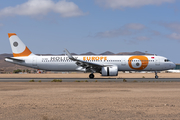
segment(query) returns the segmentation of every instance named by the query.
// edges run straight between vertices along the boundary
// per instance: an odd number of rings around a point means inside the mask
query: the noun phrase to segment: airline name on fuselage
[[[69,57],[50,57],[50,60],[53,61],[66,60],[70,60]],[[42,58],[42,60],[48,60],[48,58]],[[79,57],[74,57],[76,59]]]
[[[99,56],[101,57],[97,56],[93,56],[95,57],[83,57],[83,58],[84,61],[89,60],[87,61],[92,60],[107,60],[107,57]]]
[[[107,60],[107,57],[99,56],[94,56],[90,57],[83,57],[83,58],[84,61],[89,60],[87,61],[92,60]],[[54,61],[57,60],[55,61],[62,60],[71,60],[67,57],[50,57],[51,62],[52,61]],[[42,60],[50,60],[47,58],[42,58]],[[76,59],[78,59],[78,57],[73,57]]]

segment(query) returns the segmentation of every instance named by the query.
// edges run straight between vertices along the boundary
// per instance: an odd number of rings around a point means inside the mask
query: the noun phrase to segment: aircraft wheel
[[[90,74],[89,77],[91,79],[95,78],[94,77],[94,74]]]
[[[158,79],[157,71],[155,71],[155,79]]]
[[[155,79],[158,79],[158,76],[156,74]]]

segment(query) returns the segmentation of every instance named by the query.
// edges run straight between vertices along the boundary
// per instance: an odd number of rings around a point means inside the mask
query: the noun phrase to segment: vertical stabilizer
[[[9,41],[10,39],[10,43],[12,50],[14,58],[15,57],[23,57],[27,56],[34,55],[28,48],[19,38],[15,33],[8,33]]]

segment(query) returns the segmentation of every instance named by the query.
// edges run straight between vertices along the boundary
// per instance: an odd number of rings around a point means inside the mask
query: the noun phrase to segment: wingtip
[[[17,34],[14,33],[8,33],[8,37],[10,38],[12,36]]]

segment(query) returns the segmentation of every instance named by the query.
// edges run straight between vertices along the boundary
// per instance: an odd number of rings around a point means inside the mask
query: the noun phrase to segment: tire
[[[158,79],[158,76],[155,76],[155,79]]]
[[[89,77],[91,79],[95,78],[94,77],[94,74],[90,74]]]

